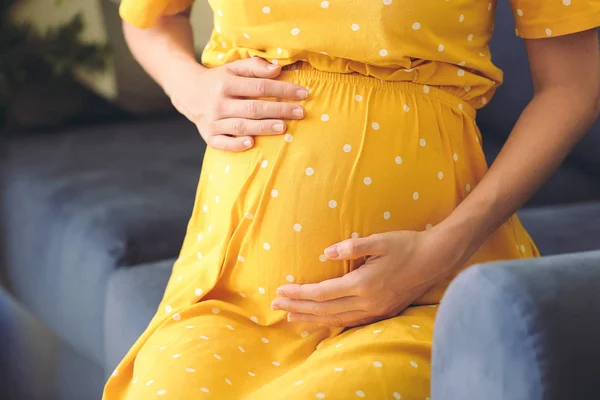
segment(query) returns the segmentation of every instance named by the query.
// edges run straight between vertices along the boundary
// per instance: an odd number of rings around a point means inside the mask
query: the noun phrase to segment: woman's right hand
[[[196,125],[201,135],[209,146],[215,149],[230,151],[243,151],[252,148],[254,144],[253,136],[264,135],[275,135],[284,133],[287,129],[286,120],[295,120],[304,118],[304,110],[302,105],[278,100],[304,100],[308,94],[306,89],[296,84],[274,80],[281,74],[281,68],[260,58],[250,58],[226,64],[219,67],[207,69],[199,64],[189,65],[175,77],[166,91],[176,109]],[[279,101],[258,100],[261,98],[275,98]]]

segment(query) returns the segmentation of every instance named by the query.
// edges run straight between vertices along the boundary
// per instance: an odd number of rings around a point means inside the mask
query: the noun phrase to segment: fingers
[[[224,88],[225,92],[228,96],[238,97],[259,98],[274,98],[294,100],[302,100],[307,98],[308,94],[307,90],[301,86],[292,83],[268,79],[256,78],[252,79],[240,77],[233,77]]]
[[[355,294],[351,279],[345,276],[324,281],[319,283],[299,285],[295,284],[287,284],[280,287],[277,291],[277,295],[291,299],[300,300],[310,300],[318,302],[322,302],[345,297],[352,296]]]
[[[218,118],[231,118],[235,117],[253,119],[288,119],[286,120],[301,119],[305,116],[303,107],[297,104],[290,103],[254,100],[231,100],[224,103],[220,108]]]
[[[253,120],[241,118],[228,118],[226,119],[216,120],[211,125],[212,130],[211,135],[218,135],[248,136],[265,135],[278,135],[286,131],[286,125],[283,121],[271,119],[259,120]]]
[[[385,251],[385,236],[378,234],[374,234],[367,237],[348,239],[338,243],[325,249],[324,253],[329,259],[338,260],[351,260],[363,257],[377,255],[383,255]]]
[[[250,78],[275,78],[281,74],[281,67],[270,63],[259,57],[251,57],[253,58],[236,61],[226,65],[228,70],[238,76]]]
[[[283,99],[298,100],[307,99],[308,93],[304,87],[289,82],[285,82],[274,80],[281,72],[281,68],[258,57],[252,57],[254,58],[237,61],[227,65],[227,70],[240,78],[231,80],[224,88],[226,94],[232,96],[257,98],[274,97]]]
[[[282,310],[291,313],[297,313],[317,315],[330,315],[350,311],[363,311],[358,305],[358,297],[345,297],[323,302],[319,302],[307,300],[294,300],[286,298],[277,298],[272,302],[271,307],[274,310]],[[287,319],[291,321],[292,317]]]
[[[328,315],[297,314],[290,314],[290,321],[299,321],[324,325],[338,327],[349,327],[362,325],[373,320],[366,311],[351,311]]]
[[[219,150],[235,152],[239,152],[247,150],[253,146],[254,142],[252,138],[247,136],[245,137],[232,137],[224,135],[212,135],[207,137],[206,141],[209,146],[214,149]]]
[[[185,106],[174,100],[173,105],[182,113],[198,126],[202,136],[210,147],[219,150],[239,152],[250,149],[254,146],[253,136],[262,135],[275,135],[285,133],[287,129],[286,120],[300,120],[306,115],[302,106],[285,102],[271,102],[253,99],[257,98],[276,98],[284,100],[301,100],[308,97],[307,90],[296,84],[275,80],[281,72],[281,68],[255,56],[255,58],[242,60],[227,64],[211,78],[214,86],[207,104],[189,101],[196,106]],[[254,98],[249,100],[239,99],[245,97]]]

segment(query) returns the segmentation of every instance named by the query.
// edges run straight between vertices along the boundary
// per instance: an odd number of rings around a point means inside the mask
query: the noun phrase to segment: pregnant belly
[[[224,259],[222,276],[232,282],[248,282],[251,287],[273,280],[275,286],[287,282],[316,282],[345,274],[354,268],[355,263],[328,261],[323,254],[325,247],[347,238],[394,230],[424,230],[445,218],[471,189],[485,171],[485,162],[479,144],[479,135],[471,115],[459,105],[459,100],[441,91],[409,83],[384,83],[367,77],[349,77],[302,70],[286,72],[283,78],[310,88],[311,94],[304,104],[307,114],[304,120],[291,122],[286,135],[256,138],[256,148],[239,154],[209,150],[206,155],[196,206],[202,210],[194,222],[200,232],[219,228],[218,240],[210,250],[218,249]]]

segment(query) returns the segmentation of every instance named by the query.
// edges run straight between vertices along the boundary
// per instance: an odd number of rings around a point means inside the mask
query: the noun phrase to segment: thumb
[[[374,234],[367,237],[361,238],[356,238],[348,239],[333,245],[325,249],[324,253],[329,259],[336,260],[351,260],[369,256],[383,255],[385,246],[385,240],[384,235]]]
[[[281,67],[271,63],[259,57],[251,57],[253,58],[241,60],[228,64],[228,70],[236,75],[241,77],[258,78],[275,78],[281,74]]]

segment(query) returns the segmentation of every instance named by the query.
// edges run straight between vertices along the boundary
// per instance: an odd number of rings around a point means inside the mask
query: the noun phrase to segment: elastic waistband
[[[353,72],[351,73],[340,73],[317,70],[309,64],[305,62],[298,62],[293,64],[284,66],[280,77],[285,80],[304,79],[313,79],[331,82],[355,85],[378,89],[392,90],[400,92],[409,93],[426,96],[436,99],[448,104],[452,107],[474,118],[476,115],[476,110],[465,101],[446,91],[437,87],[425,85],[407,81],[387,81]]]

